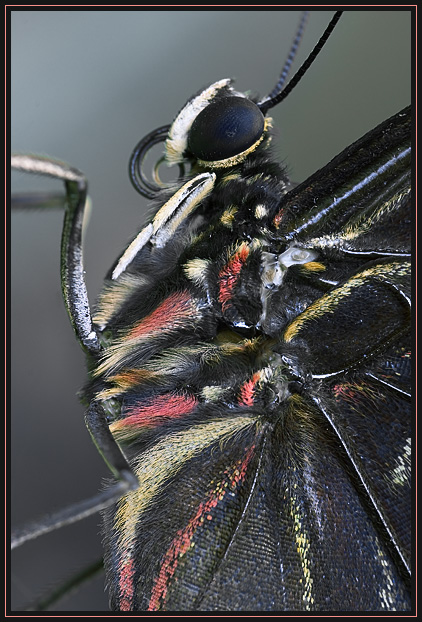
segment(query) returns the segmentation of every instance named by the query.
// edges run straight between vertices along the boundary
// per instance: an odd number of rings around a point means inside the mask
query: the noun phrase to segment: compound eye
[[[188,144],[189,149],[196,158],[207,161],[223,160],[240,154],[249,148],[260,139],[263,133],[265,123],[264,116],[256,104],[245,98],[233,96],[221,99],[211,103],[199,113],[192,125],[189,133]]]

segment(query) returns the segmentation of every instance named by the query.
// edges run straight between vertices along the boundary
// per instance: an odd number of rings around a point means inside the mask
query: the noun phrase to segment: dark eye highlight
[[[264,130],[264,116],[256,104],[245,98],[233,96],[211,103],[200,113],[193,123],[189,135],[188,145],[191,153],[199,159],[210,161],[222,160],[239,154],[251,147],[261,137]]]

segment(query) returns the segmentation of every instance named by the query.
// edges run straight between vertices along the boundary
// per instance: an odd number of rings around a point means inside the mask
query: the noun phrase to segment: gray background
[[[147,202],[132,189],[127,176],[127,160],[136,142],[152,129],[170,122],[189,96],[208,83],[226,77],[236,77],[236,88],[265,94],[274,86],[298,22],[299,12],[279,10],[172,10],[142,11],[13,11],[11,35],[11,122],[13,151],[47,154],[69,162],[84,171],[89,180],[94,209],[86,238],[85,257],[88,288],[93,301],[107,269],[143,221]],[[73,336],[61,300],[59,277],[59,249],[62,214],[37,212],[13,214],[12,225],[12,505],[14,525],[66,504],[92,495],[108,474],[84,427],[83,410],[75,394],[85,380],[83,355]],[[279,131],[279,158],[287,163],[292,179],[300,182],[369,129],[410,103],[410,11],[347,11],[319,59],[291,96],[271,112]],[[13,554],[13,606],[18,608],[71,572],[101,556],[100,520],[98,516],[28,544]],[[57,606],[57,610],[91,611],[108,609],[101,576]],[[316,10],[311,16],[298,60],[303,59],[318,40],[333,12]],[[61,188],[58,184],[13,173],[14,189]]]

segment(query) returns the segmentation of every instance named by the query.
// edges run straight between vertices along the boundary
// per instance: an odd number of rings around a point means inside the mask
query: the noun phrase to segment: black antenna
[[[282,78],[285,71],[285,67],[276,86],[266,98],[257,105],[265,116],[267,111],[285,99],[301,79],[314,61],[322,49],[335,27],[341,16],[344,11],[337,11],[330,22],[317,44],[311,53],[284,89],[274,96],[271,94],[276,90],[279,83]],[[298,34],[301,27],[299,25]],[[294,43],[292,47],[293,50]],[[287,60],[285,66],[287,65]]]
[[[301,15],[300,21],[293,41],[291,47],[277,83],[272,90],[266,97],[266,99],[273,98],[278,95],[281,91],[295,57],[302,38],[309,15],[309,11],[303,11]]]

